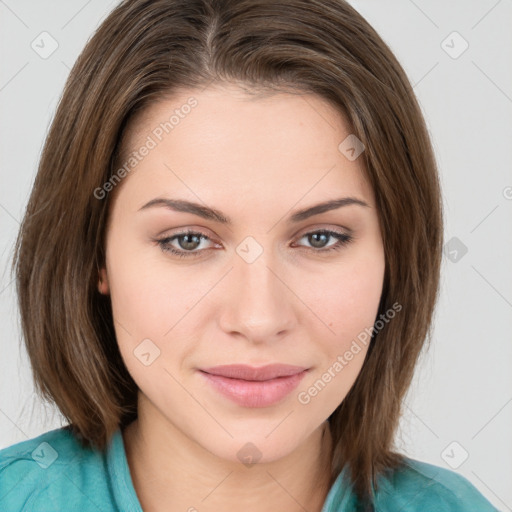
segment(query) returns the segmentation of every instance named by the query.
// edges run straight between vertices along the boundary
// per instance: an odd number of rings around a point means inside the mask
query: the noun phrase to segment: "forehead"
[[[224,191],[227,199],[234,190],[269,199],[286,196],[297,201],[306,194],[323,193],[332,189],[349,194],[365,195],[370,203],[373,196],[365,176],[361,157],[351,162],[339,149],[340,143],[352,133],[342,113],[320,96],[309,93],[279,93],[251,96],[235,85],[209,87],[204,90],[183,90],[152,104],[133,119],[124,138],[122,157],[126,162],[130,155],[151,142],[152,149],[138,163],[128,179],[134,192],[150,188],[155,194],[166,188],[170,193],[177,186],[221,199]]]

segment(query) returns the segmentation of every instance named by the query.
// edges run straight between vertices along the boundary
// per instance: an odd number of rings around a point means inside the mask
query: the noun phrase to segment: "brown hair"
[[[442,205],[435,158],[421,111],[405,72],[383,40],[356,10],[343,0],[125,0],[116,7],[89,40],[70,73],[43,150],[38,171],[16,244],[14,262],[22,328],[38,393],[56,404],[83,445],[104,449],[113,432],[136,418],[137,387],[124,365],[115,338],[110,298],[97,292],[98,271],[104,264],[104,239],[110,199],[98,200],[93,192],[110,179],[119,164],[122,137],[137,112],[180,89],[204,87],[212,82],[235,82],[251,91],[310,91],[329,101],[346,119],[352,132],[362,141],[365,172],[375,194],[386,258],[384,282],[378,316],[398,302],[404,309],[378,333],[374,333],[362,369],[348,395],[329,418],[334,445],[331,485],[345,463],[349,465],[356,493],[361,497],[370,496],[379,474],[404,462],[403,456],[391,449],[404,398],[425,339],[430,339],[431,320],[437,298],[442,246]]]

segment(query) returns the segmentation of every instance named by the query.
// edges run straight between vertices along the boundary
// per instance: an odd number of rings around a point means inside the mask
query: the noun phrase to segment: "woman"
[[[88,43],[72,71],[51,128],[18,239],[14,264],[23,330],[38,390],[60,408],[70,424],[0,451],[0,502],[2,510],[66,510],[311,511],[394,510],[479,511],[496,510],[469,481],[454,472],[409,458],[393,450],[393,439],[414,367],[429,331],[437,296],[442,243],[441,199],[435,160],[422,115],[404,71],[380,37],[350,5],[340,1],[214,1],[128,0],[117,6]]]

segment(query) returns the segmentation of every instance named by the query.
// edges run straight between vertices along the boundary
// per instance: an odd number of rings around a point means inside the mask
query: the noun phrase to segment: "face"
[[[101,272],[100,291],[111,296],[117,340],[124,362],[138,386],[146,418],[180,432],[216,456],[237,462],[245,450],[257,450],[260,462],[273,461],[292,452],[318,429],[346,396],[361,369],[368,346],[361,343],[354,351],[354,340],[375,322],[383,284],[385,259],[373,193],[363,174],[362,158],[348,158],[338,147],[350,133],[339,113],[319,96],[280,93],[269,97],[250,98],[234,86],[185,91],[153,105],[136,120],[126,138],[125,156],[137,151],[141,158],[115,189],[106,237],[106,266]],[[317,204],[350,197],[360,201],[311,214],[295,215]],[[222,365],[246,365],[251,367],[233,370],[211,369]],[[270,368],[270,373],[258,372],[262,367],[275,364],[292,366]],[[164,200],[183,201],[180,208],[174,205]],[[183,202],[197,203],[194,209]],[[147,206],[154,198],[163,200]]]

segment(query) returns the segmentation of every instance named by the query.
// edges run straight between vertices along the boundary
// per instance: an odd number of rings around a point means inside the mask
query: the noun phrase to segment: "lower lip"
[[[308,370],[306,370],[300,373],[285,377],[281,377],[264,381],[249,381],[229,378],[221,376],[209,374],[201,371],[200,372],[216,390],[239,405],[245,407],[265,407],[273,405],[279,402],[296,388]]]

